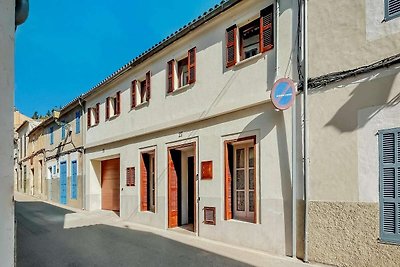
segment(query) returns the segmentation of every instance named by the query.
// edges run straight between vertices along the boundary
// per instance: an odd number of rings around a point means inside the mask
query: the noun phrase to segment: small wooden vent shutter
[[[272,5],[261,11],[260,24],[260,50],[262,53],[272,49],[274,45],[273,21],[274,19],[273,9],[273,5]]]
[[[380,233],[382,241],[398,243],[400,242],[400,129],[391,129],[393,130],[379,131],[380,171]]]
[[[141,211],[146,211],[148,210],[147,195],[147,176],[148,178],[147,170],[145,162],[145,156],[146,158],[147,154],[141,154],[140,171],[140,191]]]
[[[174,87],[174,80],[175,64],[175,60],[172,60],[168,62],[168,75],[167,92],[169,93],[173,92],[175,88]]]
[[[87,128],[90,128],[91,126],[91,108],[88,108],[87,111]]]
[[[196,46],[188,51],[188,78],[189,84],[195,83],[196,79]]]
[[[146,91],[147,93],[146,97],[146,101],[149,101],[151,97],[151,73],[150,71],[146,73]]]
[[[116,94],[116,104],[115,111],[116,115],[120,115],[121,113],[121,93],[119,90]]]
[[[100,113],[99,115],[100,108],[100,104],[98,103],[96,104],[95,115],[95,120],[96,126],[99,122],[99,117]]]
[[[229,147],[230,145],[228,141],[225,141],[224,146],[225,151],[224,154],[225,175],[225,220],[229,220],[232,219],[232,177],[229,160],[230,162],[229,155]]]
[[[236,38],[237,33],[237,29],[236,25],[233,26],[227,29],[226,34],[226,66],[229,67],[230,67],[236,64],[236,53],[237,47],[236,42],[237,36]]]
[[[110,99],[108,96],[106,99],[106,119],[107,121],[110,117]]]
[[[133,80],[135,81],[132,81],[131,86],[131,107],[132,109],[136,107],[136,92],[137,84],[137,80]]]

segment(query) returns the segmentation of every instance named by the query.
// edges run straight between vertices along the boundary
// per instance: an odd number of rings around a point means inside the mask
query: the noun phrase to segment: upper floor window
[[[167,92],[172,93],[175,89],[183,87],[187,85],[195,83],[196,79],[196,46],[188,51],[187,55],[177,60],[173,59],[167,63]]]
[[[387,21],[395,18],[400,16],[400,0],[385,0],[385,21]]]
[[[121,101],[120,92],[119,90],[115,95],[106,99],[106,120],[107,120],[113,117],[120,115],[121,109],[121,104],[120,106]]]
[[[80,133],[80,127],[81,129],[80,125],[81,113],[82,112],[78,111],[75,114],[75,124],[76,122],[75,126],[76,125],[75,133],[78,134]]]
[[[61,140],[64,140],[66,137],[66,124],[64,120],[62,121],[61,122]]]
[[[131,107],[132,109],[139,105],[144,104],[149,102],[151,97],[151,71],[147,72],[144,78],[137,80],[132,81],[131,88]]]
[[[273,26],[273,4],[260,12],[260,17],[247,24],[240,27],[239,30],[237,25],[232,26],[226,30],[226,66],[229,67],[233,66],[237,63],[238,59],[243,60],[254,56],[258,54],[263,53],[272,49],[274,45]]]
[[[95,107],[89,108],[88,107],[87,116],[87,127],[89,128],[95,126],[99,124],[99,115],[100,105],[98,102]]]
[[[53,145],[54,143],[54,127],[50,127],[49,132],[50,130],[50,145]]]

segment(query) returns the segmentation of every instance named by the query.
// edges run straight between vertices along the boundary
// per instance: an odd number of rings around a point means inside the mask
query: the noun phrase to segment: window
[[[99,124],[99,115],[100,105],[98,102],[95,107],[89,108],[88,107],[87,118],[87,127],[89,128],[95,126]]]
[[[237,62],[237,58],[244,60],[260,53],[263,53],[272,49],[274,45],[273,26],[273,4],[260,12],[260,17],[253,21],[245,25],[240,27],[238,37],[238,26],[234,25],[226,30],[226,67],[228,68],[235,65]],[[237,49],[237,44],[240,44],[240,49]],[[240,57],[236,56],[239,51],[240,53]]]
[[[252,137],[238,140],[238,141],[225,142],[225,220],[233,219],[256,223],[256,194],[255,187],[256,183],[255,152],[255,137]]]
[[[383,241],[394,243],[400,243],[400,128],[387,130],[379,131],[379,150],[380,188],[379,192],[380,210],[380,236]]]
[[[154,150],[150,152],[141,153],[140,174],[140,179],[141,179],[140,183],[141,187],[140,186],[141,194],[141,211],[150,211],[155,212],[155,194],[156,196],[155,187],[155,152]]]
[[[75,133],[78,134],[80,133],[80,124],[81,112],[79,111],[78,110],[75,114],[75,118],[76,126]]]
[[[54,127],[50,127],[49,132],[50,130],[50,145],[53,145],[54,143]]]
[[[395,18],[400,16],[400,0],[385,0],[385,21],[388,21]]]
[[[149,102],[151,97],[151,71],[147,72],[145,78],[144,78],[140,80],[136,80],[132,81],[131,88],[131,107],[132,109],[138,106],[139,105]]]
[[[121,109],[120,102],[121,104],[120,91],[118,91],[115,96],[109,97],[106,100],[106,120],[110,119],[111,118],[120,115]]]
[[[185,86],[191,84],[195,83],[196,79],[196,46],[188,51],[186,56],[178,60],[173,59],[167,63],[167,93],[172,93],[176,88],[180,88]]]
[[[64,140],[66,137],[66,124],[64,120],[62,121],[61,122],[61,140]]]

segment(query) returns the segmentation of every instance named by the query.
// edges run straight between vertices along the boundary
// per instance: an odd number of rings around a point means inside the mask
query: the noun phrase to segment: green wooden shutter
[[[382,241],[400,243],[400,128],[396,129],[384,130],[379,132],[380,175],[380,188],[379,192],[380,206],[380,234]]]

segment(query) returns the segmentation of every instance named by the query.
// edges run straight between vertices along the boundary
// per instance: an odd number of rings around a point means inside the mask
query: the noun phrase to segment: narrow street
[[[15,208],[17,224],[17,267],[38,266],[42,267],[49,266],[246,266],[245,264],[165,238],[150,233],[102,225],[64,229],[65,215],[73,212],[41,202],[33,201],[29,202],[16,202]]]

